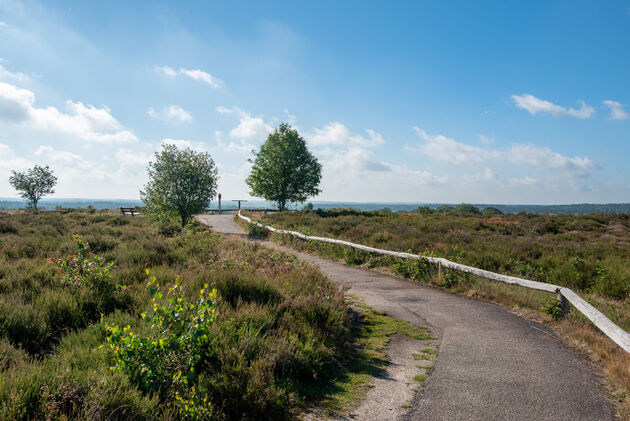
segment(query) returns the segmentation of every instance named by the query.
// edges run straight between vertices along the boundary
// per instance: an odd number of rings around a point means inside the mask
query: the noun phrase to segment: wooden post
[[[220,215],[222,214],[221,207],[221,199],[222,197],[220,192],[218,195],[218,214]]]
[[[561,292],[559,288],[556,293],[559,304],[559,306],[562,312],[563,317],[567,317],[569,313],[570,309],[570,303],[566,298]]]

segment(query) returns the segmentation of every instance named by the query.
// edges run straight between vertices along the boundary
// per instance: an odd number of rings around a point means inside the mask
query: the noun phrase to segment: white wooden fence
[[[392,256],[405,259],[423,259],[442,267],[470,274],[491,280],[556,294],[564,313],[568,313],[570,303],[595,325],[599,329],[624,350],[630,354],[630,334],[619,327],[598,310],[579,296],[569,288],[500,274],[449,261],[447,259],[379,249],[345,241],[323,237],[310,236],[293,231],[278,229],[258,223],[243,215],[238,211],[239,218],[275,233],[286,234],[308,241],[315,241],[346,246],[372,253]]]

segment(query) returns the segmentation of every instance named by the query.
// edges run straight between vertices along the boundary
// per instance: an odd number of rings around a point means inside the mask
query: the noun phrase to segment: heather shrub
[[[19,232],[0,233],[0,371],[0,419],[88,419],[105,420],[194,418],[194,414],[180,408],[198,408],[204,397],[211,403],[214,419],[295,419],[310,397],[321,396],[308,391],[310,387],[322,388],[343,370],[347,342],[352,341],[350,321],[341,291],[313,267],[293,257],[238,238],[223,237],[194,222],[168,236],[159,233],[159,226],[145,216],[125,217],[117,214],[72,212],[64,215],[48,213],[12,215],[7,219]],[[190,353],[173,341],[170,348],[192,358],[182,362],[175,351],[165,356],[166,351],[156,349],[151,365],[161,366],[164,383],[143,384],[138,370],[123,368],[109,347],[107,326],[119,328],[120,344],[132,351],[129,331],[138,339],[167,339],[169,334],[155,330],[147,320],[154,312],[153,301],[146,288],[146,268],[164,285],[179,282],[178,297],[169,297],[165,289],[158,306],[171,307],[168,297],[196,306],[201,288],[217,289],[215,321],[207,324],[207,341]],[[129,354],[119,355],[128,367],[140,367]],[[19,254],[24,245],[32,245],[31,252]],[[331,251],[343,256],[343,252],[331,247]],[[189,382],[190,366],[195,371]],[[183,367],[181,376],[174,366]],[[73,232],[81,239],[73,242]],[[187,334],[175,333],[180,340]],[[155,384],[167,384],[155,390]]]

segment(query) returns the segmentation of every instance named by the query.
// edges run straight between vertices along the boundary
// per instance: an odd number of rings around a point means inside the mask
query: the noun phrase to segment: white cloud
[[[203,81],[211,87],[215,89],[223,88],[224,83],[221,79],[217,78],[206,72],[201,70],[189,70],[180,68],[179,73],[187,76],[195,80]]]
[[[138,166],[146,166],[150,161],[152,157],[150,154],[146,154],[141,152],[134,152],[128,149],[118,149],[115,154],[116,161],[122,165],[131,167]]]
[[[511,96],[518,108],[527,110],[532,115],[540,112],[544,113],[548,113],[554,116],[566,116],[581,119],[586,119],[592,116],[595,111],[593,107],[586,105],[584,101],[580,101],[581,105],[580,109],[569,108],[563,107],[552,103],[552,102],[538,98],[530,94],[524,94],[522,95],[513,95]]]
[[[7,179],[10,171],[13,170],[23,170],[33,165],[31,162],[25,159],[16,156],[14,152],[8,145],[0,143],[0,175],[4,181]]]
[[[523,165],[537,169],[548,169],[565,170],[577,175],[588,176],[588,170],[600,168],[587,157],[582,158],[578,157],[571,158],[552,151],[550,148],[533,145],[516,144],[512,146],[510,150],[505,154],[508,161],[514,164]]]
[[[138,142],[137,138],[130,130],[125,130],[119,122],[112,116],[109,107],[99,108],[70,100],[66,101],[67,112],[63,113],[54,107],[38,108],[34,106],[35,100],[35,94],[28,90],[19,88],[9,83],[0,82],[0,121],[26,125],[44,131],[53,131],[67,134],[89,142],[104,143],[123,143]]]
[[[168,66],[155,66],[155,70],[164,74],[171,77],[175,77],[177,75],[177,71]]]
[[[370,129],[365,130],[369,136],[365,137],[357,134],[352,134],[346,126],[338,122],[333,122],[326,125],[321,129],[315,128],[312,133],[305,135],[305,137],[312,146],[317,147],[332,145],[341,146],[357,146],[370,147],[379,145],[384,143],[382,135]]]
[[[59,151],[48,145],[41,145],[34,153],[35,156],[41,157],[46,159],[50,162],[52,162],[66,166],[75,166],[81,168],[89,168],[94,166],[94,163],[87,161],[81,156],[75,153],[64,151]]]
[[[629,114],[624,108],[622,104],[618,102],[610,100],[606,100],[602,103],[610,108],[610,120],[623,120],[628,118]]]
[[[178,71],[168,66],[154,66],[155,70],[165,75],[170,77],[174,77],[178,75],[183,75],[188,77],[194,80],[201,81],[207,84],[211,87],[215,89],[219,89],[223,88],[225,84],[224,81],[214,76],[209,73],[199,69],[188,69],[180,68]]]
[[[151,117],[155,119],[163,119],[169,121],[186,122],[190,122],[193,118],[192,114],[181,107],[177,105],[169,105],[171,106],[164,107],[162,113],[156,112],[154,108],[150,107],[147,111],[147,114]]]
[[[179,139],[165,138],[161,140],[161,145],[169,144],[174,145],[178,148],[182,149],[185,148],[189,148],[198,152],[204,152],[208,149],[205,146],[204,142],[196,142],[189,140],[183,139]]]
[[[486,165],[492,162],[502,161],[539,170],[560,170],[572,175],[583,177],[589,175],[589,170],[601,168],[587,157],[568,157],[555,152],[548,148],[530,144],[515,144],[506,150],[483,148],[458,142],[443,135],[429,135],[422,129],[415,127],[413,128],[421,138],[426,142],[419,145],[417,150],[435,161],[455,165]]]
[[[254,117],[249,113],[242,110],[237,107],[228,108],[220,106],[216,110],[221,114],[233,114],[237,115],[239,119],[239,123],[235,128],[230,131],[230,136],[234,138],[245,139],[253,139],[260,140],[266,138],[269,133],[273,131],[273,127],[272,127],[264,121],[262,117]]]
[[[12,72],[8,70],[2,65],[3,60],[4,59],[0,58],[0,79],[9,79],[14,80],[20,82],[26,81],[30,79],[28,75],[25,74],[20,72]]]
[[[491,144],[495,143],[495,137],[493,136],[488,136],[481,134],[483,135],[479,135],[479,141],[483,144],[487,146],[491,145]]]
[[[373,152],[360,147],[351,147],[346,150],[339,152],[334,152],[330,150],[324,151],[325,155],[332,156],[324,162],[335,174],[339,174],[340,172],[353,171],[387,172],[392,170],[391,166],[386,163],[378,161],[374,158]]]
[[[427,142],[419,145],[419,151],[436,161],[455,165],[470,164],[483,164],[500,157],[500,152],[465,144],[458,142],[443,135],[429,135],[423,130],[418,127],[413,128],[419,136]]]
[[[448,175],[436,176],[425,170],[410,169],[405,165],[394,165],[390,163],[378,160],[373,152],[361,147],[351,147],[341,151],[336,151],[328,148],[318,151],[323,168],[322,175],[322,190],[324,195],[331,200],[358,201],[366,200],[379,201],[389,201],[400,200],[404,197],[408,200],[417,200],[418,194],[424,189],[430,187],[441,186],[448,182]]]
[[[290,125],[295,126],[297,120],[296,116],[291,114],[288,109],[284,109],[284,111],[287,116],[287,121]]]
[[[538,180],[532,177],[526,176],[527,177],[517,178],[510,178],[507,180],[509,188],[510,187],[530,186],[534,186],[538,184],[539,184]]]
[[[191,113],[176,105],[172,105],[167,107],[164,111],[165,118],[168,120],[175,120],[183,122],[190,122],[193,118]]]

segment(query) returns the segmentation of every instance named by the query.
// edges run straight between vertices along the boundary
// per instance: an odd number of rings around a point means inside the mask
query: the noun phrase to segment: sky
[[[165,142],[210,153],[219,168],[219,191],[228,199],[251,198],[244,180],[250,172],[249,157],[282,121],[294,125],[323,166],[321,192],[314,200],[377,202],[418,202],[536,204],[630,202],[630,1],[438,1],[317,1],[309,2],[215,1],[143,2],[27,1],[0,0],[0,197],[18,197],[7,181],[12,170],[22,171],[36,164],[50,166],[58,177],[55,197],[136,199],[146,180],[146,166]]]

